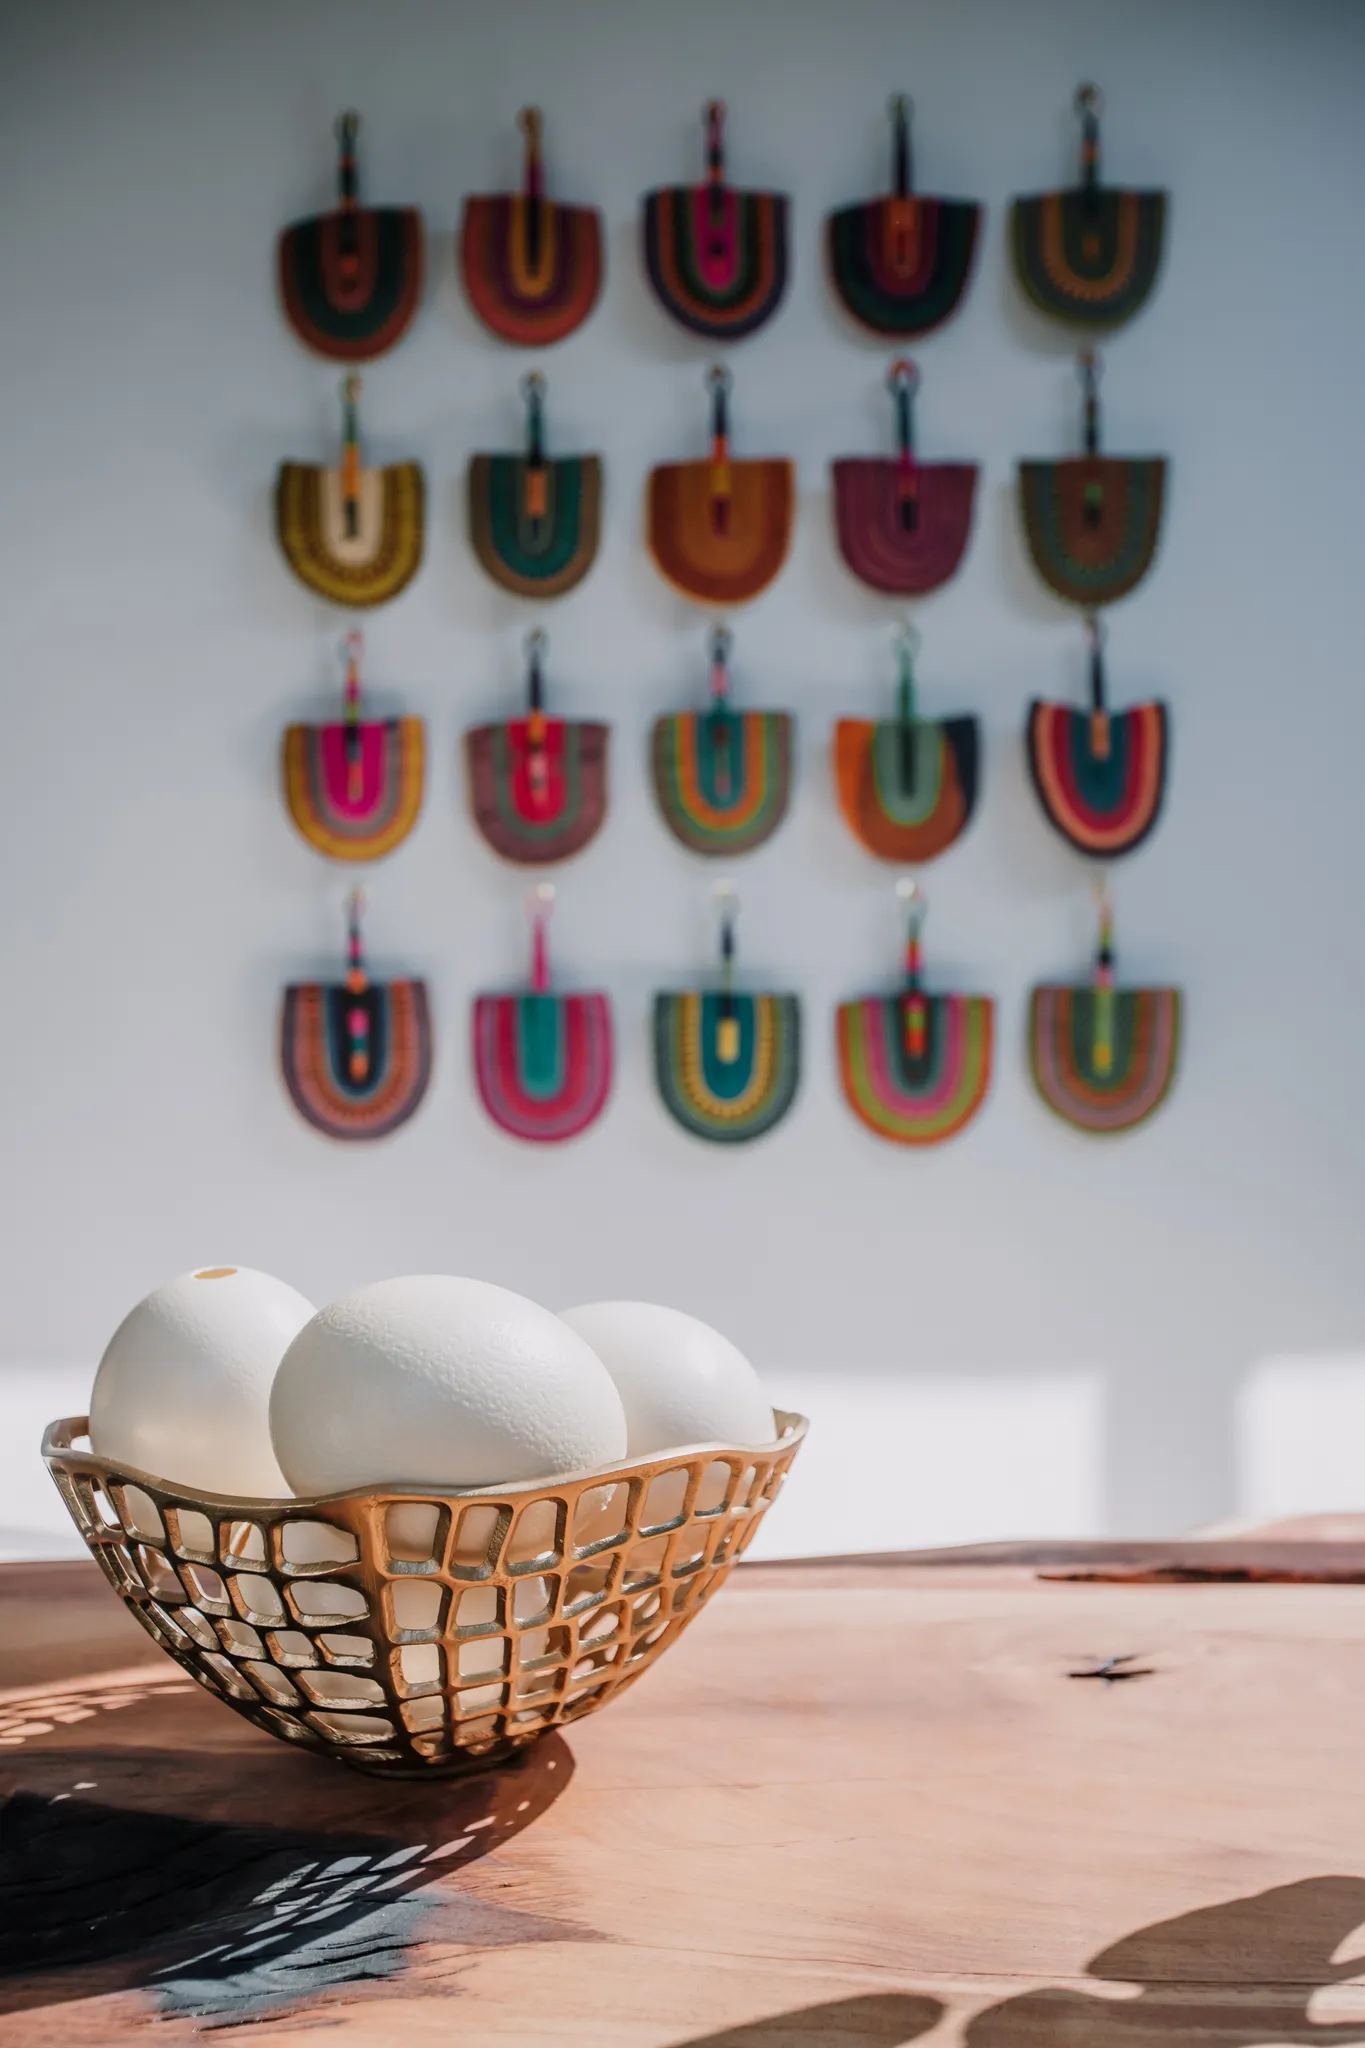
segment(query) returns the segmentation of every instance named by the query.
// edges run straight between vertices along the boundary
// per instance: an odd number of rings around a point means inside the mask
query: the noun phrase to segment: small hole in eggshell
[[[198,1280],[214,1280],[234,1276],[239,1269],[226,1267],[220,1267],[199,1270],[194,1273],[193,1277]]]

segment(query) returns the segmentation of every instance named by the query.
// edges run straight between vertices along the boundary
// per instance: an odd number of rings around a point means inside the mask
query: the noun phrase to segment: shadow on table
[[[1059,1987],[1024,1992],[976,2014],[963,2034],[965,2048],[1183,2048],[1197,2040],[1200,2048],[1365,2048],[1365,2021],[1327,2023],[1309,2017],[1312,1993],[1365,1975],[1365,1950],[1334,1961],[1347,1937],[1365,1924],[1365,1878],[1323,1875],[1189,1913],[1141,1929],[1096,1955],[1086,1973],[1115,1990],[1106,1995]],[[931,2030],[944,2011],[932,1997],[878,1994],[811,2006],[678,2043],[675,2048],[899,2048]]]
[[[437,1941],[498,1945],[594,1937],[573,1925],[491,1904],[439,1883],[529,1826],[552,1804],[573,1774],[572,1754],[561,1738],[551,1734],[514,1764],[469,1778],[398,1786],[365,1779],[329,1762],[268,1747],[178,1754],[139,1747],[62,1747],[4,1760],[10,1795],[0,1806],[0,2014],[135,1988],[156,1991],[162,2017],[187,2015],[229,2022],[396,1974],[417,1945]]]
[[[690,2039],[677,2048],[900,2048],[932,2030],[943,2016],[944,2008],[934,1997],[887,1993],[854,1996],[773,2016]]]

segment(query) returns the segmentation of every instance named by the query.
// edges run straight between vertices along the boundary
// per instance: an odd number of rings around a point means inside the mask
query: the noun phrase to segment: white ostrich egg
[[[618,1301],[584,1305],[562,1312],[561,1319],[593,1348],[613,1380],[625,1408],[629,1457],[640,1459],[692,1444],[717,1442],[749,1447],[772,1442],[777,1434],[772,1407],[751,1364],[727,1338],[696,1318],[669,1308],[640,1302]]]
[[[191,1489],[239,1498],[282,1496],[290,1492],[272,1449],[269,1425],[269,1391],[281,1356],[315,1311],[305,1296],[279,1279],[248,1268],[209,1265],[160,1286],[128,1313],[108,1343],[96,1376],[90,1408],[91,1445],[96,1454]]]
[[[619,1461],[627,1451],[623,1406],[608,1371],[586,1342],[550,1311],[496,1284],[448,1276],[410,1276],[371,1284],[325,1307],[298,1333],[281,1362],[270,1400],[270,1432],[280,1465],[298,1494],[315,1494],[388,1483],[447,1488],[527,1481]]]

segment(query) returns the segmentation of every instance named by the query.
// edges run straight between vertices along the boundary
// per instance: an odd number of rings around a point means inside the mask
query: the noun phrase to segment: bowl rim
[[[803,1443],[809,1429],[808,1418],[796,1411],[773,1408],[778,1435],[765,1443],[747,1444],[718,1440],[682,1445],[651,1457],[557,1472],[532,1480],[455,1487],[407,1481],[373,1482],[318,1495],[262,1496],[218,1494],[178,1483],[110,1457],[74,1448],[74,1439],[89,1434],[89,1415],[62,1416],[49,1423],[43,1433],[41,1455],[47,1465],[55,1462],[100,1479],[108,1470],[118,1474],[118,1484],[130,1484],[226,1511],[241,1519],[245,1510],[271,1515],[321,1510],[338,1503],[397,1498],[451,1501],[515,1500],[528,1495],[539,1496],[562,1487],[635,1479],[703,1456],[770,1455]]]

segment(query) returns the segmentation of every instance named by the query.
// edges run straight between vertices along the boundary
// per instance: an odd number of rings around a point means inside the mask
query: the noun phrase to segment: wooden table
[[[0,1570],[0,1848],[0,2042],[7,2048],[183,2041],[240,2021],[255,2045],[335,2039],[348,2047],[857,2048],[1263,2048],[1365,2042],[1365,1546],[1275,1541],[1168,1547],[1061,1546],[741,1569],[694,1629],[629,1696],[507,1770],[465,1783],[387,1788],[271,1741],[195,1689],[139,1632],[84,1563]],[[1224,1571],[1334,1576],[1338,1583],[1219,1583]],[[1158,1564],[1209,1583],[1112,1583]]]

